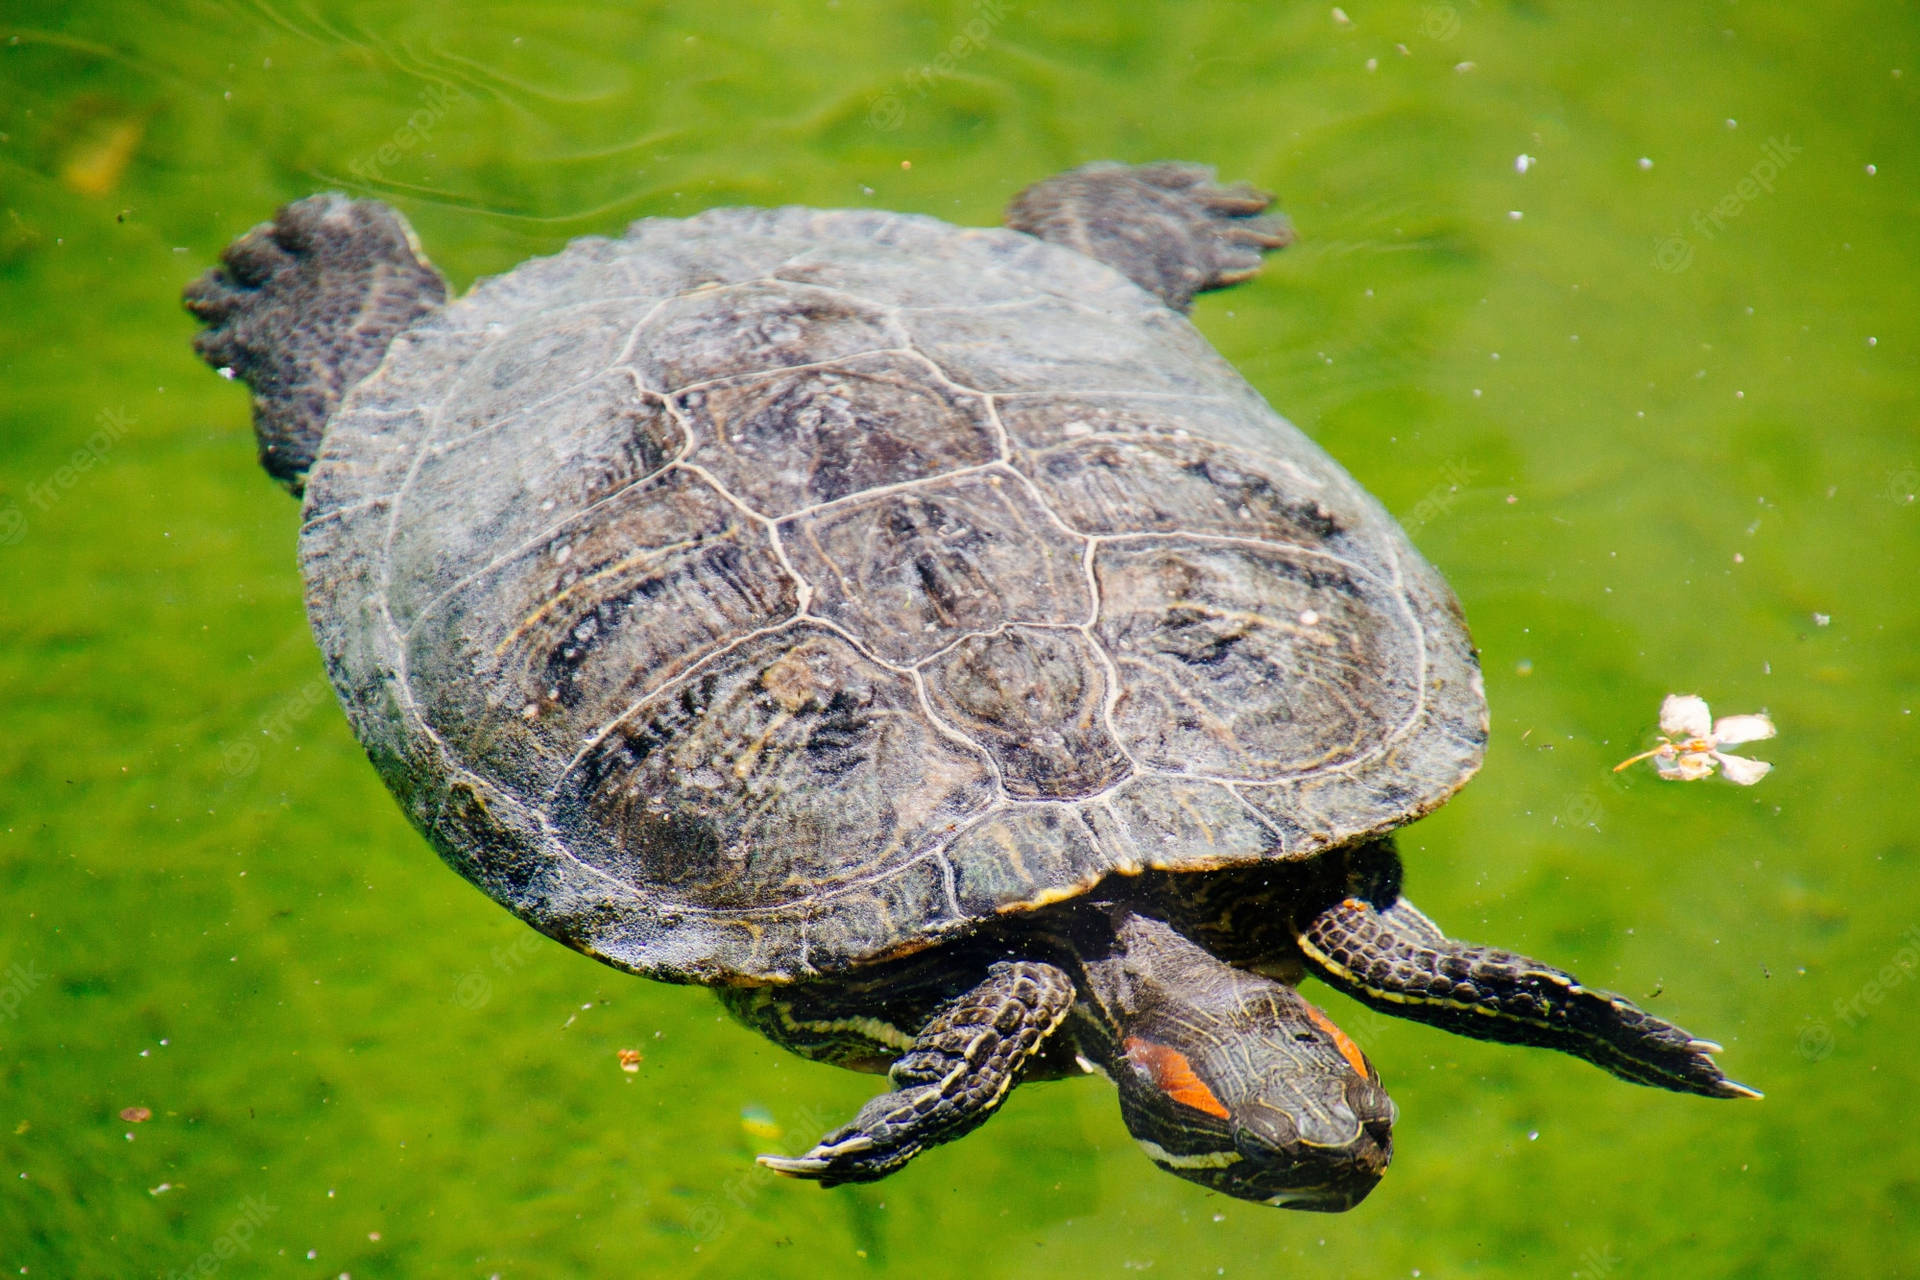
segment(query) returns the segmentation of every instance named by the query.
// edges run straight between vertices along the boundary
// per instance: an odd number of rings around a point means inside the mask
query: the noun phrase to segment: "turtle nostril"
[[[1295,1117],[1301,1139],[1316,1147],[1335,1147],[1344,1145],[1351,1141],[1361,1126],[1360,1118],[1344,1099],[1334,1102],[1323,1111],[1317,1108]]]

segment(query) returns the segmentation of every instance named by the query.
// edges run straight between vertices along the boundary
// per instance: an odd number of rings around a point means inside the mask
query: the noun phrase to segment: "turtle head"
[[[1229,1195],[1290,1208],[1334,1212],[1353,1208],[1373,1189],[1391,1160],[1391,1130],[1396,1111],[1371,1063],[1331,1020],[1287,985],[1226,965],[1160,922],[1135,917],[1123,928],[1125,999],[1105,1004],[1115,1021],[1107,1071],[1118,1087],[1124,1119],[1136,1141],[1161,1168]]]

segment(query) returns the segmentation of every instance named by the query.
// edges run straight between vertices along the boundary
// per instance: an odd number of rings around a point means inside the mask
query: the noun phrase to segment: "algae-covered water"
[[[1920,858],[1912,828],[1920,675],[1919,18],[1905,5],[1264,3],[358,4],[335,0],[13,4],[0,25],[0,1269],[28,1276],[1246,1276],[1919,1276]],[[1766,1100],[1718,1102],[1625,1085],[1570,1057],[1464,1041],[1310,991],[1369,1050],[1400,1106],[1395,1166],[1369,1201],[1342,1217],[1288,1213],[1213,1195],[1152,1168],[1099,1078],[1022,1088],[985,1128],[878,1185],[825,1192],[757,1170],[755,1151],[800,1149],[874,1090],[875,1080],[795,1059],[723,1018],[709,994],[625,977],[536,936],[443,867],[384,792],[326,687],[293,563],[297,509],[255,466],[245,394],[195,362],[177,292],[229,239],[285,201],[329,187],[393,201],[456,286],[632,219],[737,203],[889,207],[985,224],[1032,179],[1092,159],[1196,159],[1278,192],[1301,237],[1249,285],[1201,300],[1194,320],[1267,396],[1384,500],[1455,586],[1481,648],[1494,719],[1483,775],[1403,839],[1412,897],[1454,933],[1531,951],[1725,1044],[1724,1065]],[[1752,789],[1609,769],[1651,742],[1660,698],[1676,690],[1775,718],[1774,773]]]

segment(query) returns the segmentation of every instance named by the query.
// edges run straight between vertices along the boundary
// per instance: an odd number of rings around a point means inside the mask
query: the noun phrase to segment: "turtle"
[[[773,1171],[829,1185],[874,1181],[984,1123],[1018,1083],[1098,1072],[1115,1085],[1125,1125],[1156,1166],[1217,1192],[1296,1210],[1344,1211],[1363,1200],[1389,1165],[1396,1110],[1368,1056],[1298,989],[1309,974],[1364,1005],[1470,1036],[1567,1051],[1627,1080],[1715,1098],[1759,1096],[1721,1073],[1715,1045],[1536,959],[1452,939],[1408,901],[1392,832],[1443,803],[1479,768],[1489,733],[1483,682],[1459,603],[1383,507],[1237,373],[1186,318],[1195,295],[1249,279],[1293,233],[1268,194],[1196,164],[1098,162],[1021,190],[995,229],[876,209],[718,208],[581,239],[450,297],[404,217],[380,201],[328,192],[285,205],[184,291],[201,358],[249,387],[261,464],[303,502],[298,550],[310,623],[353,731],[408,817],[453,868],[540,933],[633,975],[712,987],[737,1019],[803,1057],[886,1075],[888,1087],[802,1154],[759,1157]]]

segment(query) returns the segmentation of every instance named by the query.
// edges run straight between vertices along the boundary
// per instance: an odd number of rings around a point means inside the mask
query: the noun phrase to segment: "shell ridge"
[[[676,416],[669,403],[668,410],[682,430],[683,438],[679,452],[654,472],[634,479],[616,487],[599,499],[528,536],[485,564],[458,578],[446,588],[421,605],[411,624],[398,636],[402,644],[410,644],[420,625],[449,600],[478,581],[560,536],[569,528],[597,515],[633,491],[658,482],[678,466],[694,445],[690,426]]]
[[[741,648],[757,640],[817,621],[797,613],[771,624],[757,628],[740,636],[696,661],[670,679],[625,706],[594,733],[583,739],[583,743],[559,771],[559,780],[541,797],[544,805],[552,805],[565,782],[620,725],[646,704],[684,685]]]
[[[920,666],[916,665],[907,672],[912,679],[921,711],[942,735],[962,745],[973,752],[984,762],[992,777],[998,803],[1005,803],[1008,799],[1004,776],[998,761],[984,744],[979,743],[963,730],[952,724],[934,708],[927,690],[925,676]]]

